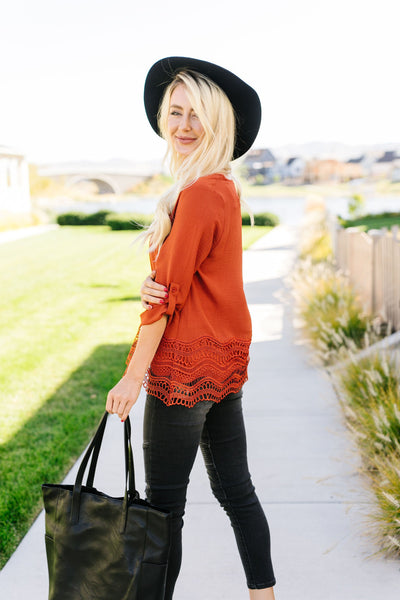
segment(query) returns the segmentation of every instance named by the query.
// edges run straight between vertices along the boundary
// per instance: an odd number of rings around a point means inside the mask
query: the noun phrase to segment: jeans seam
[[[155,412],[154,407],[151,407],[149,432],[148,433],[149,439],[147,440],[148,446],[148,462],[149,468],[148,466],[149,477],[151,476],[152,470],[152,445],[151,441],[153,438],[153,432],[154,414]],[[151,503],[151,497],[149,499],[149,493],[151,495],[151,481],[146,481],[146,499]],[[146,402],[151,402],[148,398]]]
[[[254,582],[254,576],[252,568],[249,554],[241,526],[236,514],[231,509],[231,514],[233,515],[238,532],[239,530],[242,546],[246,553],[246,560],[249,571]],[[216,466],[213,453],[211,447],[211,441],[207,426],[205,423],[204,428],[206,430],[208,439],[207,444],[210,454],[215,472],[217,475],[220,488],[223,491],[225,498],[228,502],[230,508],[232,509],[232,505],[228,498],[220,477],[218,470]],[[246,583],[249,585],[249,582]]]

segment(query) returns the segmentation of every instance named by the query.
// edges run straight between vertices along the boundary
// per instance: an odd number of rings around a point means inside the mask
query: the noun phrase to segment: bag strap
[[[88,476],[86,482],[86,487],[93,487],[94,479],[97,466],[98,459],[103,438],[105,430],[105,427],[99,431],[99,435],[98,442],[94,447],[91,461]]]
[[[128,509],[129,503],[139,498],[139,494],[136,490],[135,483],[135,478],[132,446],[131,439],[131,424],[128,416],[124,424],[124,441],[125,463],[125,492],[122,511],[120,529],[120,533],[124,533],[127,523]],[[129,484],[129,493],[127,489],[127,481],[129,477],[128,486]]]
[[[131,496],[137,494],[135,483],[135,476],[133,458],[133,451],[131,443],[131,425],[129,416],[125,422],[124,433],[125,464],[126,474],[129,474],[129,492]],[[104,426],[99,432],[98,442],[94,448],[89,471],[86,483],[86,487],[93,487],[94,480],[100,449],[104,434],[105,428]],[[129,466],[130,462],[132,463],[130,469]]]
[[[128,487],[130,495],[139,495],[136,489],[135,480],[135,476],[133,456],[133,452],[131,438],[131,423],[129,417],[125,420],[124,435],[125,462],[125,470],[126,476],[129,476],[129,487]]]
[[[109,413],[106,410],[103,416],[83,458],[78,471],[73,489],[72,496],[71,516],[70,517],[71,524],[75,524],[79,521],[80,501],[83,477],[91,457],[91,461],[87,483],[87,487],[93,487],[93,483],[99,454]],[[123,528],[125,530],[128,504],[130,500],[140,497],[135,487],[135,480],[134,465],[131,438],[131,424],[128,416],[124,424],[125,473],[125,489],[122,518]]]

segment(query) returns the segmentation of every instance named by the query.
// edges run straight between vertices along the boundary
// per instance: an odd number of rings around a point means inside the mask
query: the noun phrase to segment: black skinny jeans
[[[147,499],[156,506],[169,510],[173,513],[171,552],[167,575],[167,586],[165,600],[171,600],[181,564],[183,519],[189,476],[200,444],[213,493],[230,518],[246,576],[248,589],[262,589],[276,585],[270,554],[270,537],[268,524],[252,483],[248,468],[246,438],[242,409],[242,392],[227,395],[219,404],[212,401],[201,401],[190,408],[179,405],[167,406],[157,398],[147,395],[144,420],[144,431],[143,442]]]

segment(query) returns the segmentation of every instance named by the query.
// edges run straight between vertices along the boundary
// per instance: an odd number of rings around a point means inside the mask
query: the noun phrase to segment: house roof
[[[360,156],[360,157],[349,159],[347,162],[347,164],[358,164],[360,163],[364,160],[365,156],[363,155]]]
[[[376,162],[379,163],[391,162],[395,160],[400,158],[400,156],[397,155],[396,151],[385,151],[384,155],[379,158]]]
[[[297,157],[292,157],[288,159],[286,165],[289,166],[296,160],[299,158]]]

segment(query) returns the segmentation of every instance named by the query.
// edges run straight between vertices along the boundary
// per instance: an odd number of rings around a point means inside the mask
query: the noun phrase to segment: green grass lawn
[[[353,227],[358,226],[363,227],[364,230],[367,231],[371,229],[380,229],[385,227],[389,229],[394,225],[400,225],[400,214],[393,216],[382,216],[370,214],[364,217],[360,217],[356,219],[348,220],[344,220],[344,227]]]
[[[106,394],[123,373],[127,354],[137,329],[140,311],[139,287],[149,270],[147,253],[131,245],[137,234],[131,231],[112,232],[107,227],[65,227],[50,233],[0,245],[0,566],[7,560],[41,508],[41,484],[45,481],[52,482],[61,481],[88,442],[104,409]],[[245,227],[243,231],[244,248],[271,229]]]
[[[261,237],[273,229],[273,227],[267,226],[257,226],[253,227],[249,226],[243,226],[242,229],[243,249],[247,249],[255,242]]]

